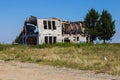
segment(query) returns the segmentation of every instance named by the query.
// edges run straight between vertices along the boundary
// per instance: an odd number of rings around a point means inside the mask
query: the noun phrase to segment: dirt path
[[[28,63],[12,62],[1,62],[0,65],[0,80],[120,80],[120,77],[114,77],[110,75],[101,73],[102,74],[95,74],[94,72],[88,71],[77,70],[69,69],[61,68],[57,68],[49,66],[38,65],[36,64]]]

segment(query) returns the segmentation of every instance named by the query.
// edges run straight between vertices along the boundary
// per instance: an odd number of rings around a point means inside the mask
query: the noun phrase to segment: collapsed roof
[[[78,21],[74,22],[68,22],[64,23],[63,30],[64,34],[82,34],[84,32],[83,28],[85,27],[84,24],[84,22]]]

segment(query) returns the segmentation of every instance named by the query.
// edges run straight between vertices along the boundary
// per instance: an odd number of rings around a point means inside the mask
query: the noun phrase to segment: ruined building
[[[75,43],[86,42],[86,36],[84,36],[84,22],[79,21],[75,22],[71,22],[55,18],[49,19],[39,19],[36,17],[32,16],[30,17],[25,20],[23,28],[21,32],[17,38],[15,39],[14,43],[23,44],[29,44],[27,45],[31,44],[35,45],[40,44],[58,43],[59,42],[71,42]]]

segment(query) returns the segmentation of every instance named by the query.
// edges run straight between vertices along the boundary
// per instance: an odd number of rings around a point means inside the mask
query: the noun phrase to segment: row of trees
[[[115,33],[115,22],[116,21],[112,20],[112,17],[110,13],[109,14],[107,10],[103,10],[101,16],[96,10],[92,8],[86,15],[84,20],[86,24],[85,33],[85,34],[88,38],[91,43],[93,43],[93,41],[97,39],[102,40],[103,40],[104,43],[109,40],[111,40],[111,39]]]

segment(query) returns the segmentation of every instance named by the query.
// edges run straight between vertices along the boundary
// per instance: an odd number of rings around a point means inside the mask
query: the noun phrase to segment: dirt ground
[[[41,65],[30,63],[13,62],[7,62],[1,61],[0,64],[0,80],[120,80],[120,77],[110,75],[102,73],[98,74],[94,73],[96,72],[87,71],[79,70],[69,69],[63,68],[59,68],[48,66]]]

